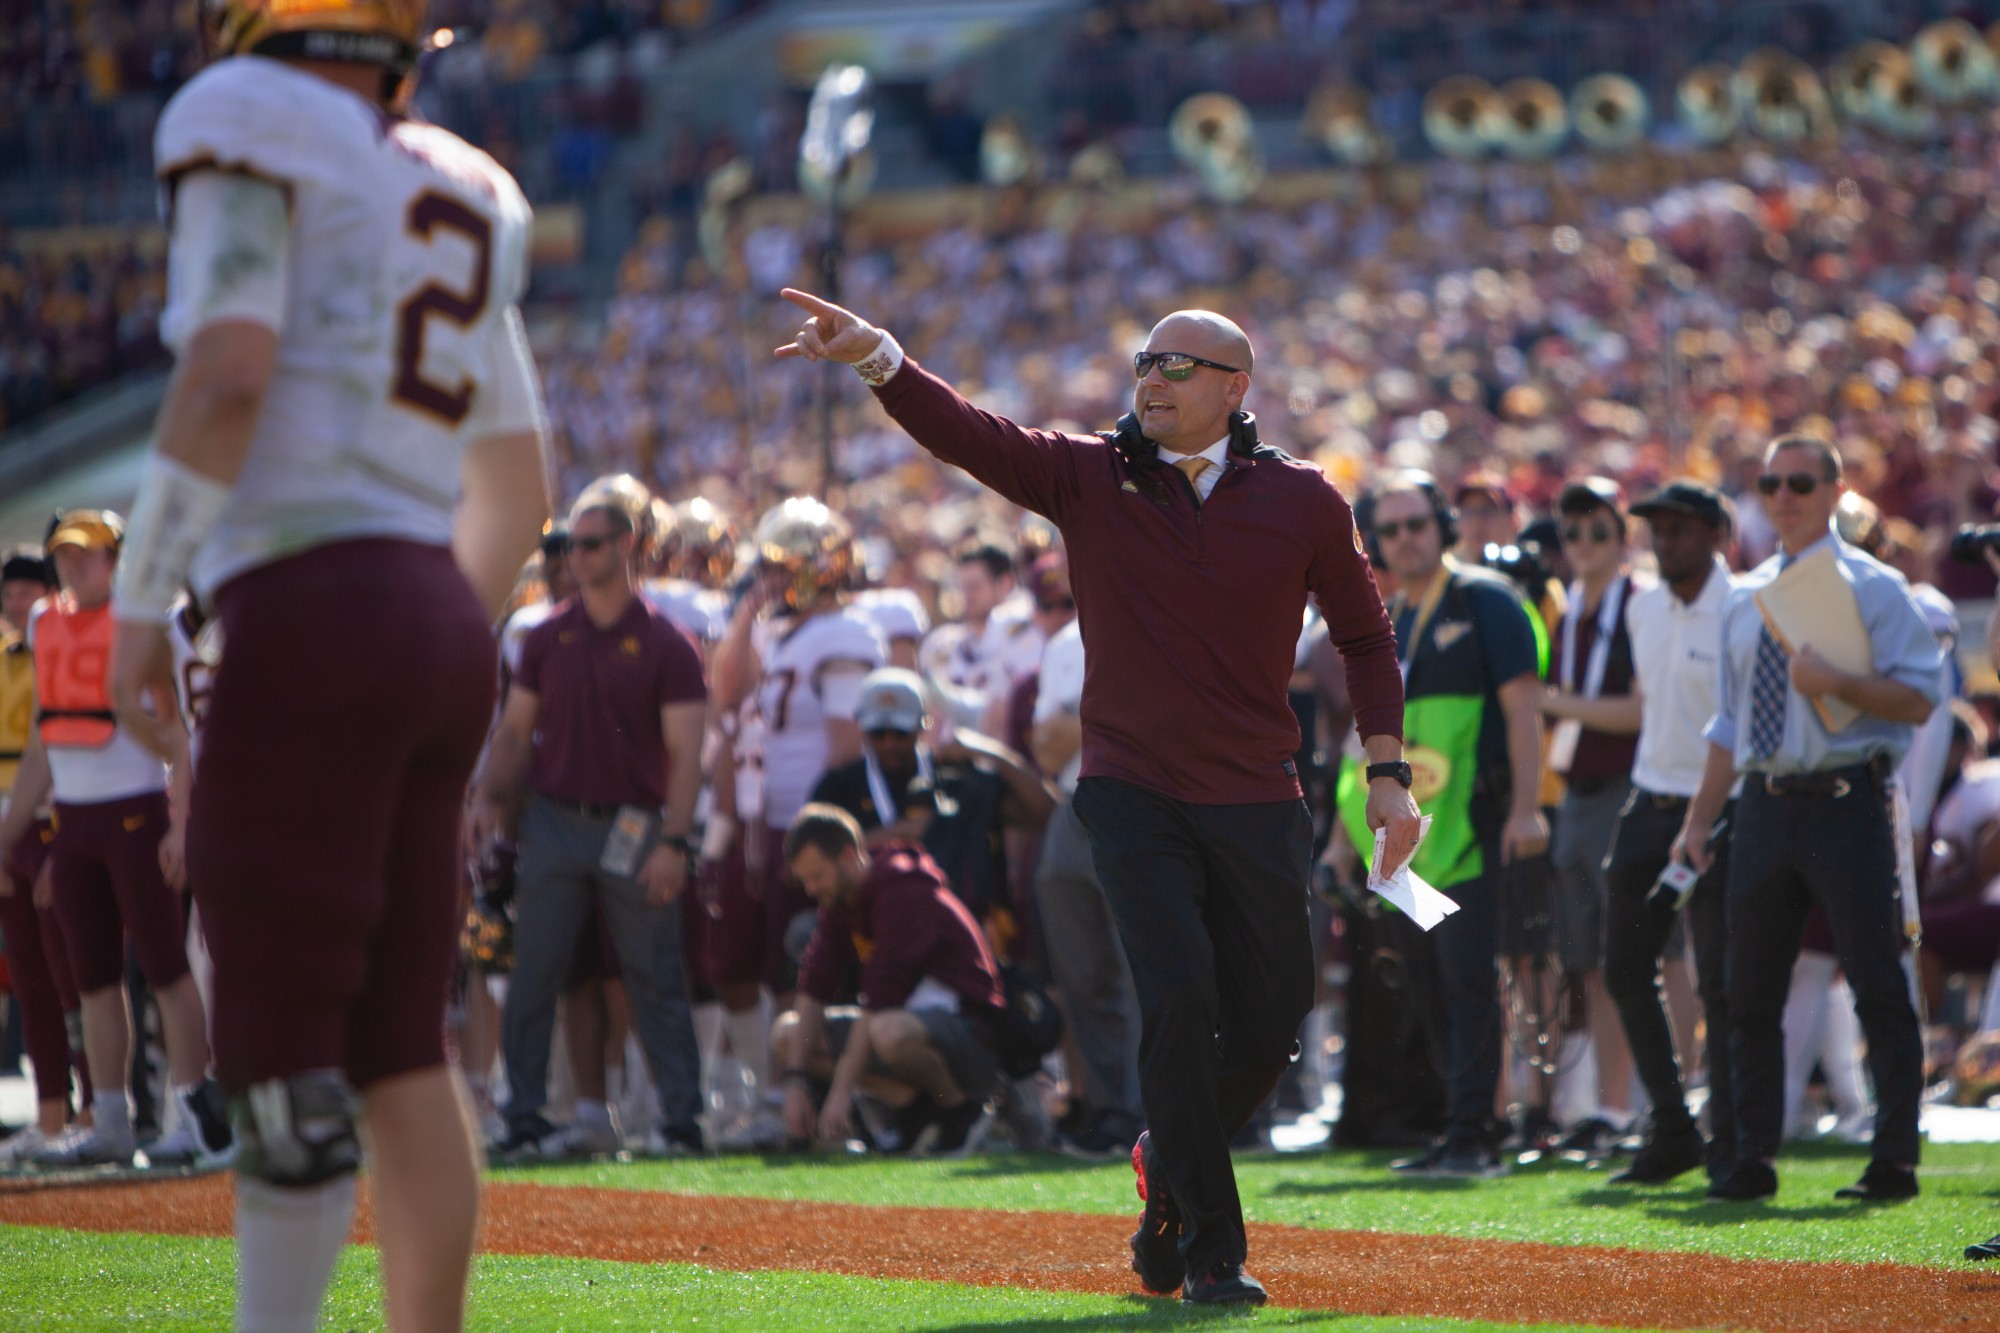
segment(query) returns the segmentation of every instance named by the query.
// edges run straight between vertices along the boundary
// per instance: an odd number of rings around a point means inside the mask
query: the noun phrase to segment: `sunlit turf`
[[[2000,1145],[1950,1144],[1926,1147],[1920,1199],[1897,1205],[1859,1205],[1833,1200],[1833,1190],[1856,1180],[1867,1163],[1865,1149],[1814,1145],[1791,1150],[1779,1161],[1780,1191],[1774,1202],[1756,1205],[1706,1204],[1706,1178],[1697,1171],[1664,1188],[1612,1187],[1607,1172],[1562,1162],[1521,1168],[1499,1181],[1409,1181],[1389,1176],[1386,1153],[1320,1153],[1241,1158],[1236,1169],[1249,1221],[1492,1239],[1697,1251],[1741,1258],[1958,1265],[1965,1245],[2000,1231]],[[746,1157],[545,1167],[497,1172],[497,1179],[733,1196],[884,1205],[1110,1213],[1137,1212],[1129,1164],[1094,1165],[1048,1154],[998,1154],[964,1160],[923,1162],[849,1157]]]
[[[1094,1296],[799,1273],[724,1273],[683,1265],[647,1265],[546,1258],[484,1257],[477,1262],[469,1327],[476,1330],[578,1330],[715,1329],[768,1333],[772,1330],[1151,1329],[1254,1322],[1260,1328],[1340,1330],[1353,1333],[1571,1333],[1574,1326],[1505,1324],[1410,1317],[1341,1316],[1272,1309],[1252,1315],[1185,1311],[1175,1302],[1132,1296]],[[10,1330],[208,1330],[228,1327],[232,1305],[233,1255],[228,1241],[72,1233],[49,1229],[0,1227],[0,1326]],[[338,1268],[321,1327],[340,1330],[380,1328],[379,1266],[372,1248],[349,1248]]]

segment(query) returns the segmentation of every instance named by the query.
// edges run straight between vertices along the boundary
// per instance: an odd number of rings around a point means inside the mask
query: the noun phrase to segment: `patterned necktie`
[[[1783,740],[1788,688],[1788,655],[1766,625],[1761,627],[1752,679],[1750,725],[1750,754],[1756,758],[1769,758],[1775,754]],[[1791,562],[1787,558],[1781,562],[1781,569]]]
[[[1202,476],[1212,465],[1207,459],[1196,456],[1178,459],[1171,465],[1187,477],[1194,490],[1195,499],[1198,506],[1203,502],[1199,482]]]

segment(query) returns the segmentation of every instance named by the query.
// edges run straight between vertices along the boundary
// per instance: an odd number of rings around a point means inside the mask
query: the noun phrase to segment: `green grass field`
[[[1319,1154],[1251,1159],[1238,1164],[1246,1210],[1252,1221],[1505,1240],[1694,1251],[1731,1257],[1959,1266],[1962,1246],[2000,1229],[2000,1147],[1948,1145],[1927,1150],[1923,1198],[1897,1207],[1859,1208],[1832,1200],[1833,1189],[1856,1178],[1866,1158],[1860,1150],[1803,1149],[1781,1161],[1782,1190],[1772,1205],[1726,1208],[1702,1204],[1698,1173],[1673,1190],[1637,1192],[1607,1187],[1604,1173],[1563,1164],[1518,1170],[1506,1180],[1479,1184],[1391,1181],[1382,1154]],[[1187,1313],[1165,1301],[791,1273],[730,1273],[682,1265],[644,1265],[547,1258],[485,1257],[475,1276],[472,1327],[483,1329],[1075,1329],[1176,1327],[1252,1317],[1259,1326],[1354,1330],[1511,1330],[1565,1327],[1264,1311],[1254,1316]],[[1135,1211],[1128,1166],[1091,1166],[1048,1155],[1000,1155],[957,1162],[752,1158],[548,1168],[498,1173],[497,1179],[712,1195],[851,1203],[1125,1214]],[[0,1227],[0,1330],[226,1328],[230,1306],[233,1254],[227,1241],[73,1233],[44,1228]],[[379,1328],[377,1261],[371,1248],[348,1250],[328,1304],[325,1328]]]

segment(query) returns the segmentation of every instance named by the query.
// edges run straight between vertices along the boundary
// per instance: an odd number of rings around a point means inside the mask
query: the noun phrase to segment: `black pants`
[[[1306,899],[1314,829],[1303,801],[1224,806],[1188,804],[1121,780],[1089,777],[1079,784],[1073,807],[1089,834],[1092,856],[1129,960],[1141,1012],[1140,1075],[1142,1097],[1159,1163],[1185,1224],[1181,1247],[1192,1271],[1246,1259],[1246,1236],[1227,1143],[1264,1100],[1297,1050],[1297,1035],[1314,999],[1313,954]]]
[[[1443,1017],[1442,1030],[1432,1032],[1433,1045],[1443,1053],[1442,1071],[1447,1093],[1447,1138],[1455,1145],[1487,1141],[1501,1069],[1503,1038],[1497,953],[1501,944],[1504,897],[1498,849],[1490,846],[1485,849],[1485,874],[1441,890],[1461,907],[1433,929],[1437,975],[1424,981],[1423,990],[1439,997],[1429,1012]]]
[[[1620,814],[1608,858],[1605,957],[1605,984],[1616,1006],[1640,1076],[1652,1102],[1655,1130],[1669,1135],[1693,1130],[1661,989],[1661,958],[1677,915],[1671,906],[1648,900],[1684,820],[1688,801],[1634,789]],[[1718,846],[1716,861],[1698,883],[1683,912],[1694,948],[1698,988],[1706,1019],[1710,1098],[1711,1162],[1718,1166],[1735,1159],[1736,1133],[1730,1053],[1731,1023],[1726,985],[1726,888],[1728,873],[1728,839]]]
[[[1806,917],[1816,902],[1824,911],[1864,1029],[1878,1106],[1873,1151],[1875,1159],[1910,1167],[1919,1161],[1918,1117],[1923,1083],[1920,1029],[1902,966],[1893,825],[1880,783],[1863,776],[1845,795],[1771,796],[1752,773],[1737,804],[1727,896],[1728,1002],[1734,1022],[1733,1056],[1740,1160],[1772,1159],[1780,1147],[1783,1113],[1784,1060],[1782,1015]]]

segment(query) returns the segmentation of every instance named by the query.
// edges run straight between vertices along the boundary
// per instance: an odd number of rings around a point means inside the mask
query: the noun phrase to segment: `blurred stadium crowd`
[[[1383,466],[1500,472],[1521,501],[1546,509],[1566,475],[1601,472],[1639,494],[1681,466],[1737,494],[1752,562],[1771,548],[1746,485],[1764,441],[1793,429],[1837,441],[1862,492],[1904,524],[1921,566],[1952,597],[1991,597],[1990,572],[1936,560],[1951,529],[1994,514],[1994,405],[2000,397],[2000,264],[1987,259],[2000,218],[1987,203],[2000,165],[1993,137],[1968,132],[1929,158],[1857,143],[1810,163],[1750,151],[1724,160],[1566,161],[1550,167],[1431,165],[1396,193],[1357,177],[1344,194],[1289,208],[1188,206],[1154,215],[1116,215],[1107,199],[1054,222],[972,215],[911,241],[850,248],[845,275],[852,301],[901,329],[925,360],[983,404],[1016,419],[1104,428],[1125,408],[1129,354],[1156,318],[1183,304],[1230,310],[1266,352],[1251,399],[1267,439],[1320,462],[1352,493]],[[605,323],[554,320],[540,339],[566,483],[629,467],[672,493],[725,482],[754,508],[805,479],[819,439],[818,388],[809,379],[753,373],[791,323],[774,292],[816,274],[818,225],[766,224],[742,237],[740,268],[719,280],[692,245],[692,230],[659,220],[627,259]],[[845,475],[870,478],[921,455],[844,382],[835,425]],[[909,516],[942,532],[964,527],[960,516],[927,503]],[[892,512],[908,478],[880,493]]]

